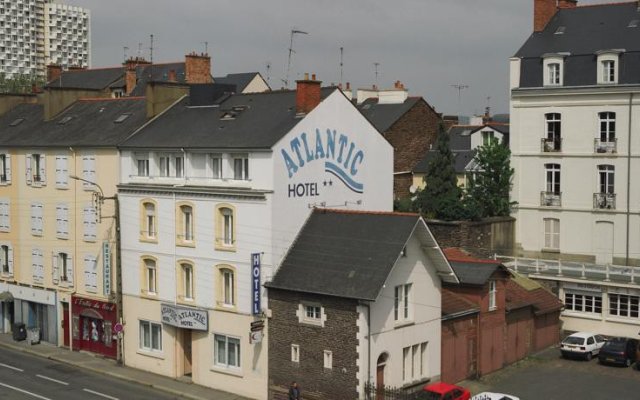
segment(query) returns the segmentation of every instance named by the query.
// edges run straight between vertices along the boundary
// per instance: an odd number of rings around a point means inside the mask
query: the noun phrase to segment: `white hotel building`
[[[632,266],[640,265],[640,153],[640,10],[638,1],[578,7],[575,0],[535,0],[534,32],[510,61],[512,166],[516,169],[512,197],[518,204],[515,215],[517,219],[516,240],[518,254],[539,259],[534,263],[542,273],[553,265],[553,276],[544,278],[558,282],[558,292],[566,307],[563,318],[567,330],[591,330],[608,334],[636,335],[640,324],[640,290],[630,276],[639,274]],[[572,265],[577,275],[572,278],[566,271],[558,273],[557,262],[541,260],[560,260],[578,262]],[[629,276],[617,281],[604,272],[612,264],[627,267],[619,272]]]
[[[8,78],[13,78],[20,75],[46,77],[46,65],[55,64],[65,67],[79,66],[88,68],[91,64],[90,55],[90,11],[84,8],[60,4],[55,0],[0,0],[0,72]]]
[[[269,309],[261,284],[269,280],[314,206],[343,209],[392,211],[393,148],[337,88],[321,89],[318,80],[298,81],[298,90],[226,96],[214,102],[203,102],[194,95],[180,100],[142,128],[121,146],[121,183],[118,193],[121,211],[125,358],[125,364],[171,377],[190,376],[193,382],[257,399],[267,398],[268,371],[267,338],[250,331],[268,324]],[[255,281],[251,266],[255,253],[260,256],[261,277]]]

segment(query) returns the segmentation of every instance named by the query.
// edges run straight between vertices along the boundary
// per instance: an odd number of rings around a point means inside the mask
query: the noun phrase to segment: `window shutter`
[[[32,252],[32,279],[34,283],[42,283],[39,278],[39,252],[37,249],[33,249]]]
[[[39,203],[33,203],[31,206],[31,233],[34,235],[43,235],[43,204]]]
[[[87,254],[84,258],[85,270],[85,290],[92,292],[97,292],[97,261],[95,257]]]
[[[46,186],[46,158],[45,154],[40,154],[40,168],[39,172],[40,178],[40,184],[44,186],[45,184]]]
[[[84,233],[83,237],[85,241],[95,241],[97,238],[97,232],[96,209],[89,205],[84,207],[83,213],[83,217]]]
[[[37,231],[41,236],[43,233],[44,224],[43,217],[43,213],[44,205],[40,203],[40,204],[35,205],[37,206],[37,216],[36,227]]]
[[[9,274],[12,275],[13,275],[13,266],[14,262],[13,261],[13,249],[11,245],[9,245],[8,248],[8,266]]]
[[[10,232],[10,199],[0,199],[0,231],[5,232]]]
[[[39,269],[38,274],[38,278],[40,282],[44,283],[44,275],[45,271],[44,266],[44,256],[42,250],[38,250],[38,267]]]
[[[56,233],[59,238],[67,239],[69,234],[69,217],[68,213],[69,209],[67,204],[58,204],[56,207]]]
[[[96,174],[95,167],[96,161],[94,155],[86,155],[82,157],[83,165],[83,179],[92,182],[96,182]],[[86,190],[94,190],[94,185],[88,182],[83,182],[83,188]]]
[[[53,284],[58,284],[59,282],[59,273],[58,260],[58,256],[56,253],[52,253],[52,278]]]
[[[5,154],[5,168],[6,180],[7,184],[10,184],[11,182],[11,157],[9,153]]]
[[[25,159],[26,161],[26,181],[27,185],[31,185],[32,183],[32,171],[31,167],[32,163],[32,158],[31,154],[27,154]]]
[[[74,282],[73,271],[73,260],[70,254],[68,254],[67,257],[67,269],[66,267],[67,281],[69,286],[72,286]]]
[[[68,161],[67,156],[62,155],[60,156],[56,156],[56,187],[64,189],[68,188]]]

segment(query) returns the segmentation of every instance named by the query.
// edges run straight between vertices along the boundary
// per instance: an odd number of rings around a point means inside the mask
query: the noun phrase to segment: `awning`
[[[104,319],[102,315],[98,312],[92,309],[84,309],[80,312],[80,316],[103,320]]]
[[[7,291],[3,291],[5,292],[0,292],[0,301],[5,302],[13,302],[14,300],[14,298],[11,292]]]

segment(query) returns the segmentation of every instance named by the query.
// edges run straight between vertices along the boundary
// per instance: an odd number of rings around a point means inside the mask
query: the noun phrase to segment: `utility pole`
[[[294,35],[299,34],[309,35],[308,34],[308,33],[300,30],[292,29],[290,35],[290,43],[288,55],[288,61],[286,75],[284,80],[283,81],[285,88],[288,88],[289,84],[289,78],[290,70],[291,66],[292,56],[295,52],[293,49],[293,45]]]

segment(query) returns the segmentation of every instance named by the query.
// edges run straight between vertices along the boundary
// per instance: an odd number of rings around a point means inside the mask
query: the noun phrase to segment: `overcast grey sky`
[[[281,88],[286,69],[291,28],[309,32],[295,37],[290,80],[302,77],[305,72],[315,73],[326,84],[340,82],[340,47],[344,48],[343,80],[355,87],[369,87],[376,82],[374,63],[378,63],[378,87],[390,88],[396,80],[402,81],[412,95],[421,95],[441,113],[456,114],[460,108],[463,114],[482,113],[489,100],[493,113],[508,113],[508,60],[532,32],[533,0],[198,0],[61,0],[66,3],[91,9],[92,19],[92,67],[114,66],[123,61],[125,45],[129,56],[136,56],[141,42],[143,56],[149,58],[149,35],[154,34],[154,60],[158,62],[179,61],[190,51],[203,52],[207,41],[214,77],[228,73],[257,71],[267,78],[272,88]],[[460,106],[455,84],[470,86],[462,91]],[[602,3],[608,0],[582,0],[579,4]],[[267,62],[272,66],[267,75]]]

